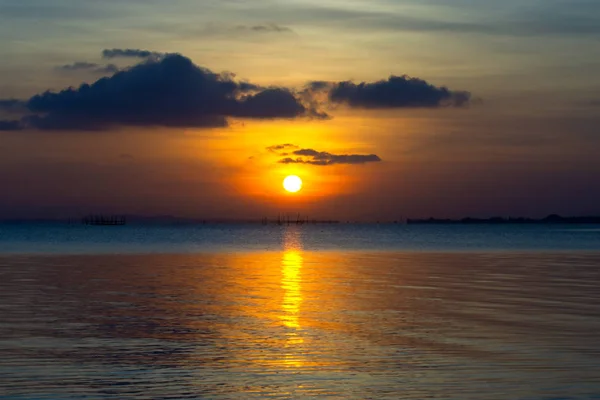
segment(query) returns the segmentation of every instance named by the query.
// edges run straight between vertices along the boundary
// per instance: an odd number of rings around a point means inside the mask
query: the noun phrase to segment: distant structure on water
[[[111,215],[107,216],[103,215],[90,215],[83,218],[81,222],[85,225],[106,226],[119,226],[126,225],[127,221],[125,216]]]
[[[279,225],[288,225],[321,224],[329,224],[340,223],[336,220],[309,220],[308,216],[302,217],[298,212],[297,216],[288,214],[284,215],[279,213],[277,219],[271,219],[271,221],[268,217],[264,217],[260,220],[262,225],[268,225],[272,223]]]

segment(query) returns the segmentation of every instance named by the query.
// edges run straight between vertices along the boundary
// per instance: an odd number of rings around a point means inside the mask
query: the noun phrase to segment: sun
[[[301,190],[302,186],[302,179],[295,175],[290,175],[285,178],[283,182],[283,186],[287,192],[295,193]]]

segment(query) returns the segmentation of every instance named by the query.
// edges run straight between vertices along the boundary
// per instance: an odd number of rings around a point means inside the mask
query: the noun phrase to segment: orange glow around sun
[[[295,175],[290,175],[285,178],[283,182],[283,186],[285,190],[291,193],[296,193],[301,190],[302,186],[302,179]]]

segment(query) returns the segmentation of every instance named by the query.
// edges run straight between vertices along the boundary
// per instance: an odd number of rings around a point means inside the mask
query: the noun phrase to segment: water
[[[364,399],[600,399],[600,234],[592,228],[552,227],[453,227],[341,226],[303,227],[189,227],[183,228],[3,227],[0,234],[0,399],[181,399],[315,398]]]
[[[0,224],[0,253],[25,254],[87,254],[164,253],[179,254],[183,253],[279,251],[283,249],[287,226],[250,224],[192,225],[187,226],[165,225],[133,225],[121,227],[111,227],[56,224]],[[319,224],[321,225],[290,226],[296,233],[306,251],[485,251],[574,251],[585,250],[600,251],[600,225],[451,225],[343,224]]]

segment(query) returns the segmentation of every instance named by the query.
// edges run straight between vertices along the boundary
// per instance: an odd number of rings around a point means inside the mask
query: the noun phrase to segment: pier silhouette
[[[121,226],[126,225],[127,221],[125,216],[115,215],[88,215],[82,219],[82,224],[86,225],[103,226]]]

